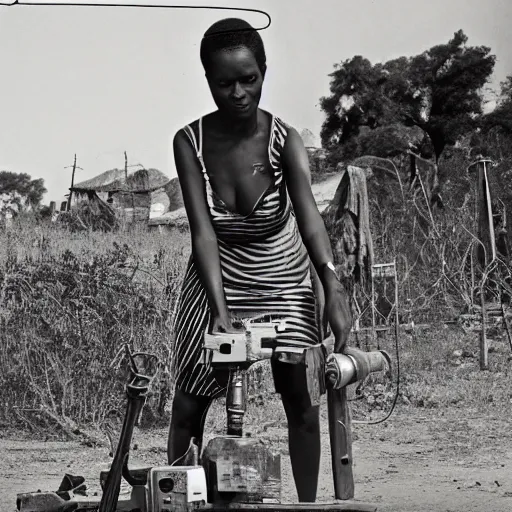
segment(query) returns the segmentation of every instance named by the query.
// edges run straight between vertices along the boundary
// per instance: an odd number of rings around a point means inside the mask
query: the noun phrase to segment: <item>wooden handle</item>
[[[345,500],[351,500],[354,496],[354,483],[352,467],[352,442],[351,419],[350,411],[347,396],[347,387],[336,390],[329,388],[327,392],[328,416],[332,465],[335,496],[336,499]]]
[[[127,463],[134,426],[146,398],[132,397],[128,396],[128,400],[127,409],[117,449],[106,480],[101,500],[98,508],[98,512],[115,512],[117,505],[120,491],[123,468]]]

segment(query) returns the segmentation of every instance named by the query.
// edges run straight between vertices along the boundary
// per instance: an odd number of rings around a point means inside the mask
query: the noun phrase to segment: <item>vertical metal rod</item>
[[[247,392],[246,377],[246,372],[238,367],[231,372],[228,387],[226,399],[227,427],[227,435],[243,436],[243,421],[246,410],[246,396]]]

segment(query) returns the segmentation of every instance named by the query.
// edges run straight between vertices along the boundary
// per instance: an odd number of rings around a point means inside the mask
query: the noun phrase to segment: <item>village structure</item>
[[[70,211],[77,216],[87,218],[102,217],[107,224],[121,223],[125,224],[140,223],[152,225],[166,224],[166,214],[179,210],[181,214],[185,215],[180,185],[177,178],[170,178],[161,171],[155,168],[131,170],[119,169],[115,168],[104,172],[92,178],[73,185],[69,190],[68,200],[62,202],[58,212],[55,202],[50,203],[50,208],[55,212],[53,217],[55,221],[62,213]]]

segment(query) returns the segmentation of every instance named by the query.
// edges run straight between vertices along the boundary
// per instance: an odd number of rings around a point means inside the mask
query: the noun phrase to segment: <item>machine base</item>
[[[332,503],[262,503],[235,503],[191,505],[179,510],[188,510],[196,512],[222,512],[226,511],[235,512],[242,512],[259,510],[268,512],[291,511],[319,511],[362,512],[378,512],[377,506],[369,503],[349,501],[341,501]],[[73,496],[69,502],[59,497],[54,493],[48,492],[46,493],[27,493],[19,495],[18,510],[25,512],[63,512],[69,510],[80,512],[97,512],[100,501],[100,497],[79,497]],[[143,511],[147,510],[142,496],[136,498],[132,494],[132,500],[120,500],[115,512],[132,512],[136,510]]]
[[[378,512],[377,505],[362,502],[346,501],[341,502],[329,503],[306,503],[266,504],[255,504],[233,503],[226,505],[206,505],[202,510],[214,512],[229,511],[233,512],[258,511],[276,512],[283,511],[331,511],[354,512]]]
[[[211,440],[205,448],[202,458],[202,465],[205,471],[208,491],[208,502],[225,508],[232,503],[260,504],[279,503],[281,488],[281,465],[279,453],[274,453],[270,450],[256,438],[232,436],[220,436]]]

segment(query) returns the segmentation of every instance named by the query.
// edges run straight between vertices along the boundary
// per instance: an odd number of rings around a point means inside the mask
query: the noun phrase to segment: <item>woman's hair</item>
[[[249,23],[241,19],[235,18],[226,18],[215,23],[206,31],[201,42],[200,51],[200,56],[204,69],[208,73],[210,63],[210,59],[213,53],[220,51],[225,51],[243,47],[247,48],[252,52],[259,67],[262,73],[266,70],[266,56],[263,41],[257,30],[252,27]]]

